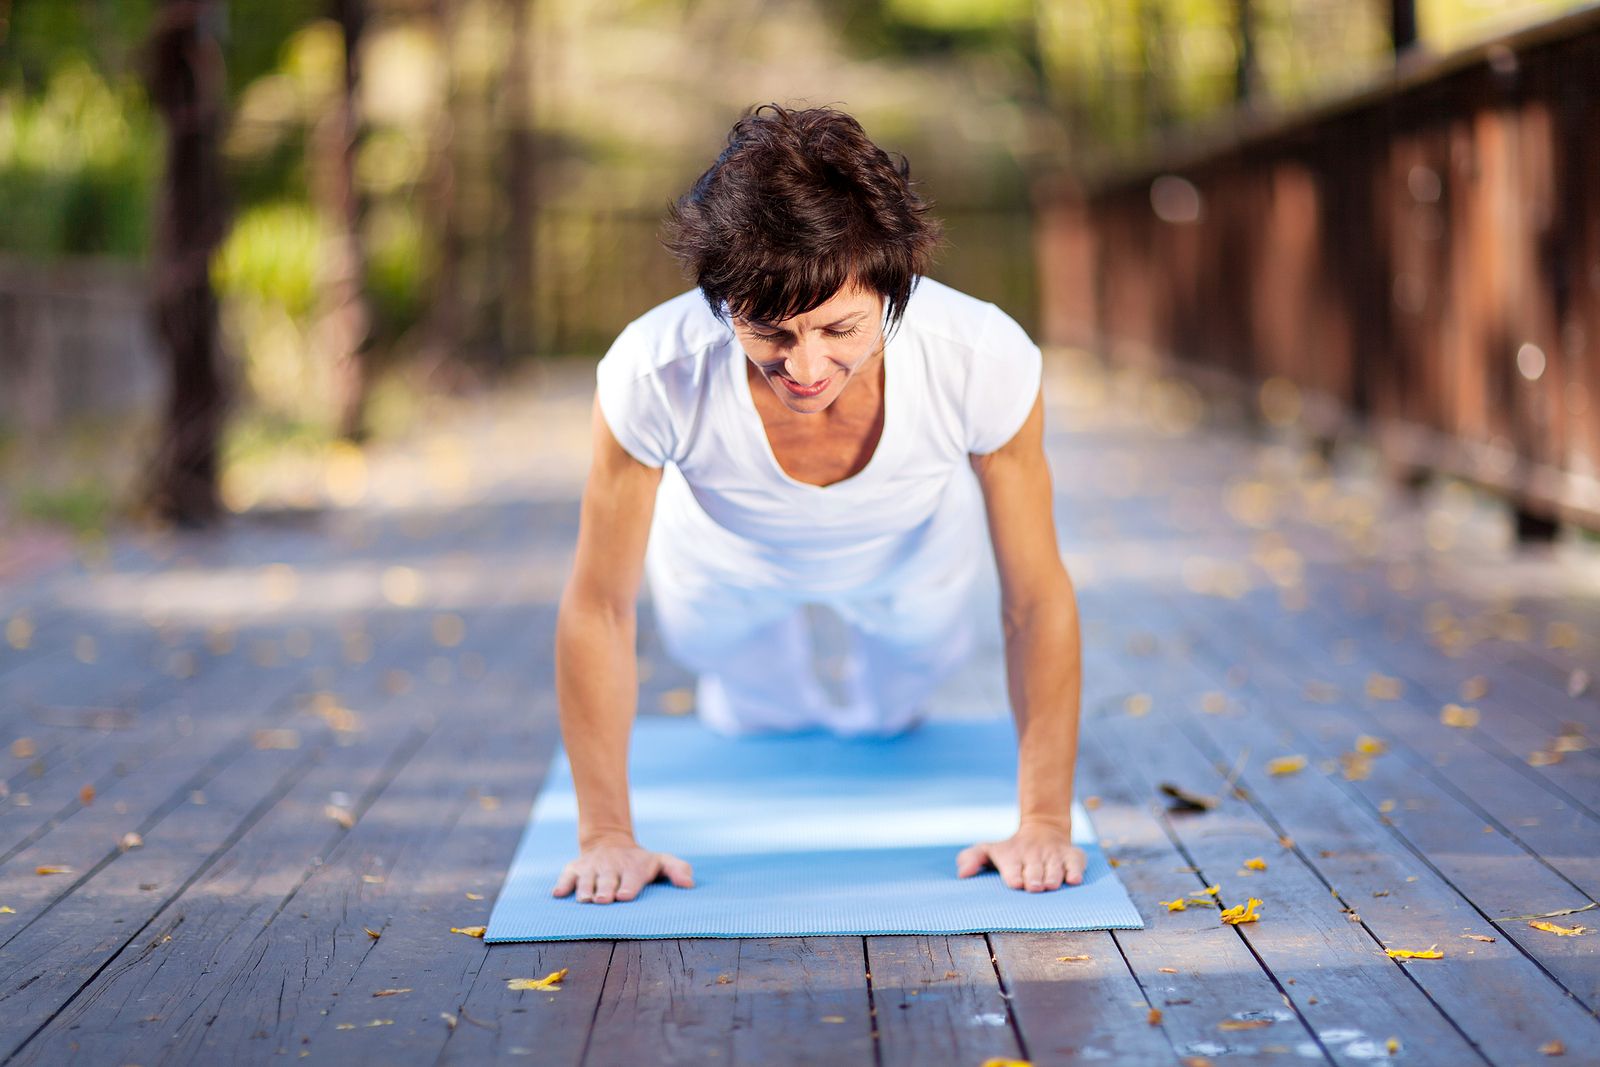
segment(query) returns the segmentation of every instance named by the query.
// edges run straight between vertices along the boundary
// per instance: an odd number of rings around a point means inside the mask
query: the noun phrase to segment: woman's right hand
[[[577,890],[576,901],[602,904],[633,900],[643,886],[663,876],[679,888],[693,888],[691,864],[670,854],[644,849],[631,839],[618,838],[594,844],[582,849],[580,856],[566,865],[552,890],[552,896],[563,897]]]

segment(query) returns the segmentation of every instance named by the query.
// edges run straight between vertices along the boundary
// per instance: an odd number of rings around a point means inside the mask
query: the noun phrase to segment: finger
[[[677,857],[663,853],[659,854],[662,871],[673,885],[682,888],[691,888],[694,886],[692,868],[689,863]]]
[[[998,857],[991,855],[991,860],[997,867],[1005,884],[1010,888],[1019,890],[1024,887],[1022,866],[1019,860],[1009,857]]]
[[[1066,882],[1073,885],[1082,884],[1085,875],[1087,858],[1085,851],[1075,847],[1069,854],[1066,866]]]
[[[628,901],[635,898],[646,880],[646,875],[651,872],[649,868],[641,864],[633,864],[623,872],[616,895],[617,901]]]
[[[1030,892],[1042,891],[1044,887],[1044,868],[1043,861],[1036,857],[1030,857],[1022,864],[1022,875],[1025,887]]]
[[[1051,856],[1044,861],[1044,889],[1049,890],[1055,890],[1060,888],[1063,880],[1065,864],[1059,857]]]
[[[591,869],[585,869],[579,873],[576,899],[580,902],[588,902],[592,900],[595,888],[595,872]]]
[[[571,893],[577,884],[578,877],[576,872],[570,866],[562,872],[552,890],[552,896],[562,897]]]
[[[987,848],[982,844],[976,844],[961,851],[957,857],[957,869],[958,877],[968,877],[981,871],[990,860]]]
[[[619,873],[613,869],[607,869],[599,873],[596,878],[594,903],[605,904],[613,901],[620,879]]]

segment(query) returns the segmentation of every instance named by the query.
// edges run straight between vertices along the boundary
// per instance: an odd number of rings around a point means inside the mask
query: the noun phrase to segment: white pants
[[[666,652],[697,676],[696,711],[703,724],[726,736],[823,728],[843,736],[893,736],[920,722],[928,696],[967,659],[975,644],[974,599],[986,547],[981,512],[975,517],[978,542],[958,552],[942,551],[937,558],[917,560],[890,592],[859,596],[835,594],[822,599],[782,590],[753,589],[684,572],[668,546],[653,545],[645,558],[653,614]],[[849,652],[843,680],[850,699],[842,707],[832,703],[813,670],[813,648],[804,608],[808,602],[824,604],[836,611],[849,629]]]

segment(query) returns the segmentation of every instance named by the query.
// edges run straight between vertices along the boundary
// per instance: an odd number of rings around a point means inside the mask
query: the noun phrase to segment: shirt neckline
[[[783,469],[774,452],[759,411],[755,405],[747,368],[748,358],[736,336],[730,332],[730,346],[733,357],[728,362],[744,425],[753,433],[770,469],[788,486],[818,494],[846,491],[871,482],[887,464],[886,452],[892,441],[896,440],[900,422],[897,412],[903,384],[895,371],[898,361],[890,359],[899,331],[895,330],[893,335],[886,337],[882,356],[883,362],[884,423],[872,455],[862,469],[842,480],[826,485],[818,485],[796,479]]]

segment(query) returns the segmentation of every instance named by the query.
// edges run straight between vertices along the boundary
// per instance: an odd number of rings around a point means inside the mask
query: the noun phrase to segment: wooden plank
[[[379,903],[397,857],[428,846],[450,831],[450,819],[433,817],[436,798],[449,795],[448,784],[472,782],[462,769],[493,755],[484,713],[468,714],[475,697],[455,699],[461,725],[437,735],[430,693],[402,699],[392,699],[381,718],[345,744],[325,747],[323,760],[290,789],[271,796],[247,834],[234,833],[198,871],[205,876],[165,903],[151,927],[185,934],[154,946],[131,946],[25,1050],[24,1058],[48,1063],[60,1052],[96,1039],[120,1055],[209,1057],[222,1048],[247,1048],[252,1041],[270,1042],[274,1051],[305,1037],[347,979],[344,975],[372,946],[364,926],[383,932],[383,920],[369,913],[353,917],[354,902]],[[344,793],[354,825],[348,832],[324,813],[334,793]],[[492,627],[500,636],[495,652],[507,652],[519,633],[513,627]],[[389,647],[398,656],[425,645],[421,634]],[[138,1042],[127,1033],[132,1012],[161,1025],[140,1026]],[[262,784],[238,774],[241,789]],[[436,743],[417,756],[430,735]]]
[[[1546,967],[1581,973],[1589,969],[1565,946],[1526,943],[1513,923],[1496,927],[1457,887],[1453,862],[1421,863],[1396,824],[1382,818],[1375,803],[1351,804],[1356,785],[1311,772],[1276,776],[1247,772],[1240,778],[1245,800],[1295,843],[1292,852],[1269,858],[1269,871],[1238,875],[1267,902],[1262,929],[1272,929],[1268,915],[1314,891],[1312,885],[1286,890],[1284,874],[1301,868],[1318,871],[1318,881],[1359,919],[1359,926],[1386,947],[1422,949],[1436,943],[1448,954],[1445,960],[1406,962],[1404,972],[1492,1062],[1522,1062],[1553,1037],[1574,1049],[1594,1041],[1595,1019],[1546,976]],[[1204,758],[1190,769],[1162,766],[1172,745],[1141,748],[1142,764],[1190,787],[1210,792],[1205,766],[1209,760],[1214,780],[1247,740],[1257,761],[1312,748],[1315,740],[1289,717],[1272,717],[1260,709],[1291,706],[1271,687],[1248,692],[1257,699],[1240,701],[1240,714],[1228,720],[1179,710],[1196,689],[1215,684],[1233,660],[1231,647],[1227,663],[1209,659],[1209,672],[1196,675],[1196,668],[1183,658],[1165,658],[1145,676],[1156,709],[1139,722],[1200,745]],[[1395,1004],[1397,993],[1368,989],[1350,995],[1361,1004]],[[1451,843],[1434,850],[1442,857],[1487,836],[1457,830]],[[1424,1013],[1393,1031],[1415,1050]],[[1494,871],[1508,896],[1531,869]],[[1210,619],[1195,628],[1238,636],[1223,620]],[[1136,732],[1125,715],[1105,717],[1120,733]],[[1495,944],[1462,941],[1466,933],[1499,937]],[[1383,969],[1368,965],[1361,978],[1369,984]],[[1268,957],[1276,974],[1293,974],[1289,967]],[[1493,982],[1481,977],[1484,963],[1494,963]],[[1173,597],[1166,613],[1178,613],[1183,598]],[[1536,965],[1518,947],[1541,953]],[[1224,807],[1239,807],[1226,797]]]
[[[877,936],[865,938],[882,1064],[981,1063],[988,1058],[1019,1059],[1022,1053],[984,934],[947,936]]]
[[[1037,1063],[1156,1062],[1178,1056],[1215,1056],[1250,1059],[1278,1055],[1218,1030],[1218,1022],[1244,1010],[1281,1014],[1272,1045],[1310,1044],[1309,1062],[1322,1057],[1304,1023],[1283,1008],[1278,986],[1234,930],[1218,922],[1200,927],[1192,912],[1173,913],[1159,903],[1162,899],[1203,891],[1205,884],[1156,815],[1143,785],[1133,786],[1092,730],[1081,730],[1078,786],[1108,856],[1147,924],[1144,931],[1104,931],[1065,935],[991,934],[1029,1057]],[[1152,1007],[1161,1012],[1157,1025],[1149,1022]],[[1088,954],[1089,960],[1060,958]],[[1281,1037],[1286,1028],[1299,1033]]]
[[[1233,927],[1282,985],[1285,1003],[1240,1005],[1238,1011],[1258,1013],[1238,1020],[1275,1019],[1265,1031],[1248,1033],[1251,1045],[1279,1042],[1273,1033],[1282,1022],[1269,1013],[1287,1005],[1312,1028],[1325,1052],[1337,1062],[1353,1062],[1382,1051],[1389,1037],[1401,1038],[1410,1057],[1442,1064],[1473,1062],[1480,1057],[1399,966],[1385,959],[1372,934],[1343,915],[1314,864],[1297,850],[1285,850],[1278,839],[1283,833],[1265,811],[1229,794],[1212,810],[1195,817],[1166,819],[1169,828],[1202,881],[1222,886],[1218,898],[1223,907],[1243,903],[1250,894],[1264,899],[1262,921]],[[1229,767],[1196,747],[1182,727],[1183,713],[1160,710],[1177,699],[1166,676],[1128,659],[1106,658],[1101,663],[1115,666],[1125,691],[1149,692],[1155,710],[1130,716],[1120,701],[1102,702],[1090,709],[1084,727],[1095,743],[1108,746],[1128,775],[1143,784],[1147,796],[1156,796],[1159,781],[1174,781],[1203,792],[1213,792]],[[1145,620],[1160,613],[1148,600],[1134,602],[1124,589],[1117,609]],[[1219,922],[1214,908],[1178,912],[1200,929]],[[1270,871],[1251,875],[1241,864],[1254,856],[1265,857]],[[1173,896],[1191,889],[1185,882],[1175,882]]]

